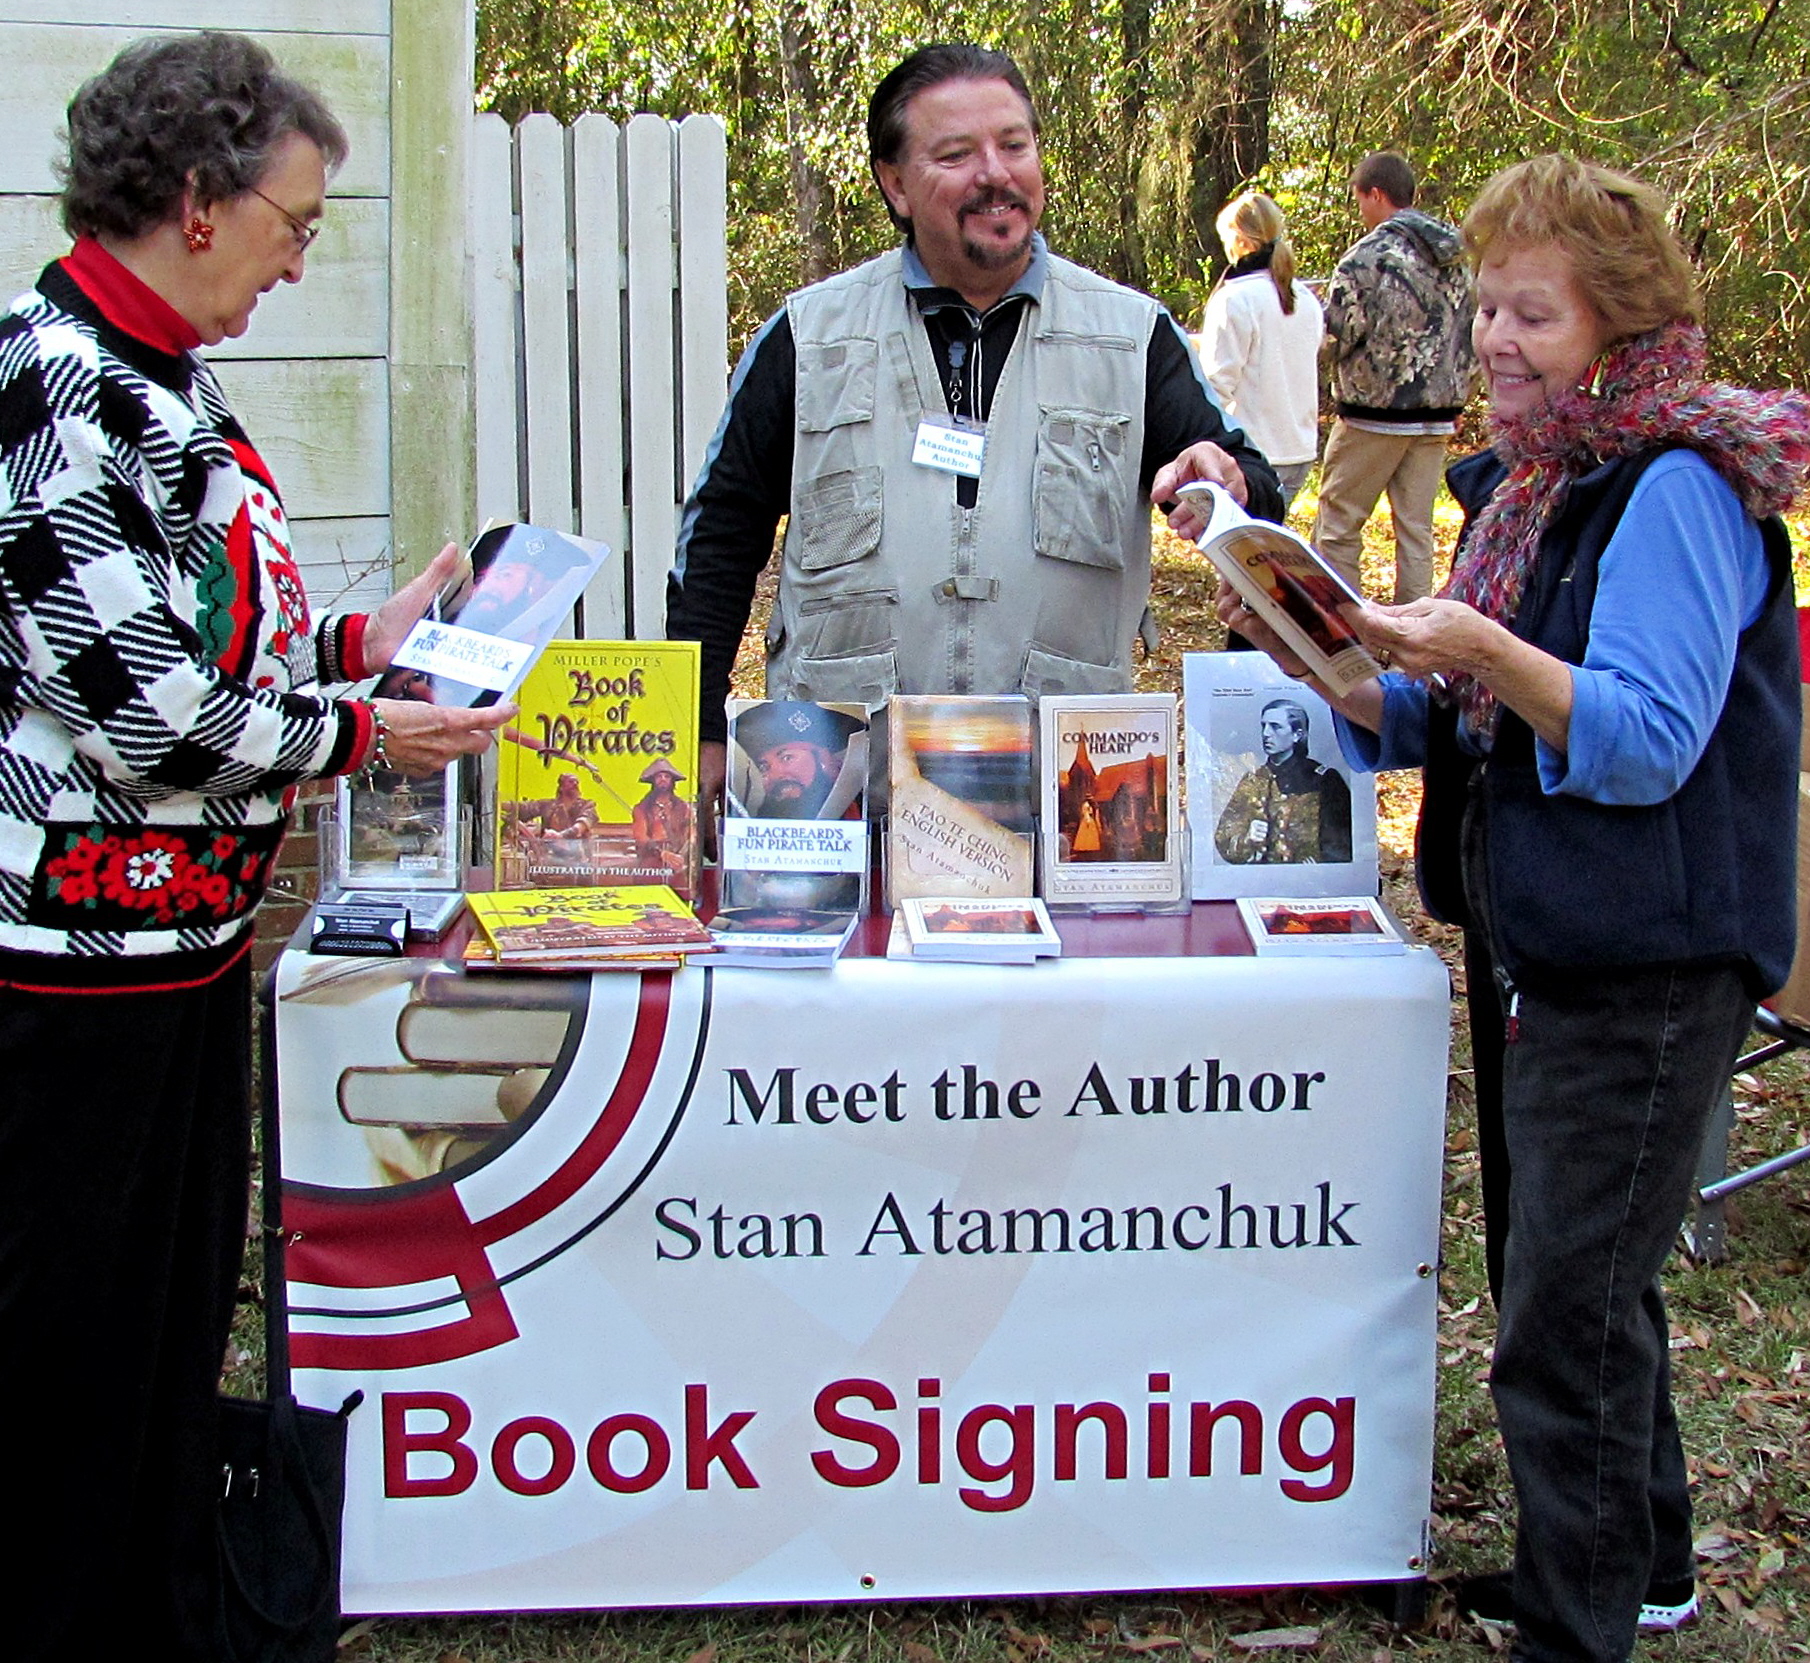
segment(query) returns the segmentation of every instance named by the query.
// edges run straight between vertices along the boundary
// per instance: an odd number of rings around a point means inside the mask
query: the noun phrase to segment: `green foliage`
[[[743,340],[792,286],[885,247],[893,237],[866,168],[865,98],[882,73],[919,43],[967,38],[1005,46],[1024,67],[1043,116],[1051,243],[1076,259],[1154,292],[1191,320],[1223,263],[1211,225],[1219,205],[1248,183],[1268,189],[1286,209],[1304,273],[1325,274],[1358,230],[1346,187],[1352,165],[1373,148],[1400,147],[1422,174],[1422,204],[1454,218],[1499,166],[1546,149],[1567,149],[1649,177],[1673,194],[1680,230],[1704,273],[1715,356],[1722,371],[1762,384],[1810,381],[1810,239],[1796,235],[1810,208],[1810,9],[1780,0],[1044,0],[1009,8],[997,0],[674,0],[655,8],[618,0],[479,0],[479,102],[506,115],[714,111],[729,124],[733,330]]]

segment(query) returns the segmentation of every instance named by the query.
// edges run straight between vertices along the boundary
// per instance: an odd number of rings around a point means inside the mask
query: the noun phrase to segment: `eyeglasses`
[[[318,223],[310,225],[255,187],[247,187],[249,191],[275,209],[288,221],[296,240],[299,251],[306,251],[318,236],[323,227]]]

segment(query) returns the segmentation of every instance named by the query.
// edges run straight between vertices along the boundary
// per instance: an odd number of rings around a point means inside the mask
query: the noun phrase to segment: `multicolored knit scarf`
[[[1469,604],[1506,627],[1512,625],[1538,554],[1541,535],[1565,501],[1571,482],[1606,461],[1659,448],[1688,448],[1702,455],[1731,486],[1750,515],[1761,519],[1788,509],[1810,474],[1810,397],[1796,391],[1754,391],[1706,381],[1704,335],[1697,325],[1679,320],[1613,347],[1594,367],[1588,384],[1556,395],[1526,414],[1491,421],[1492,447],[1509,472],[1475,520],[1443,595]],[[1470,676],[1454,676],[1449,683],[1475,733],[1493,735],[1498,713],[1494,696]]]

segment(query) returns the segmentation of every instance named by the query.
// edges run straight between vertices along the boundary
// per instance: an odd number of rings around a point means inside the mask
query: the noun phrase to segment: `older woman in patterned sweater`
[[[407,772],[431,772],[485,746],[512,706],[478,712],[328,698],[296,689],[379,671],[459,559],[453,548],[372,615],[311,622],[278,491],[196,349],[243,333],[262,293],[299,278],[346,138],[325,105],[243,36],[206,33],[131,45],[70,104],[63,214],[76,246],[0,319],[0,1096],[0,1423],[13,1428],[8,1493],[22,1528],[2,1572],[11,1658],[223,1656],[213,1569],[214,1397],[243,1251],[249,1148],[250,927],[299,783],[380,761]]]

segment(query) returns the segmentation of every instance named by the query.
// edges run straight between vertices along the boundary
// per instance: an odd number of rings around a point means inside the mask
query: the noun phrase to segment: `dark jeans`
[[[1464,953],[1474,1096],[1476,1106],[1480,1185],[1484,1216],[1486,1273],[1491,1300],[1500,1309],[1504,1250],[1508,1220],[1508,1159],[1504,1139],[1502,1107],[1502,1076],[1505,1042],[1503,1005],[1488,944],[1476,931],[1464,931]]]
[[[1463,830],[1465,885],[1474,925],[1466,940],[1489,1279],[1500,1317],[1491,1386],[1519,1506],[1514,1580],[1515,1658],[1528,1663],[1622,1663],[1632,1651],[1640,1605],[1650,1585],[1690,1581],[1694,1567],[1687,1472],[1670,1394],[1669,1333],[1658,1276],[1689,1206],[1701,1140],[1753,1019],[1753,995],[1734,966],[1664,966],[1524,976],[1515,988],[1498,981],[1487,906],[1487,827],[1475,794]]]
[[[1752,1000],[1735,969],[1694,967],[1609,972],[1563,988],[1519,988],[1518,1031],[1504,1051],[1503,1131],[1510,1172],[1498,1339],[1491,1383],[1519,1506],[1515,1572],[1516,1658],[1532,1663],[1620,1663],[1632,1650],[1639,1606],[1650,1583],[1688,1580],[1692,1573],[1691,1514],[1684,1458],[1670,1397],[1668,1329],[1658,1276],[1687,1209],[1703,1132],[1752,1018]]]
[[[161,992],[74,996],[0,990],[0,1425],[6,1428],[5,1492],[14,1545],[0,1557],[0,1591],[8,1663],[81,1658],[155,1658],[165,1663],[218,1663],[216,1390],[244,1249],[249,1163],[249,957],[207,986]]]

